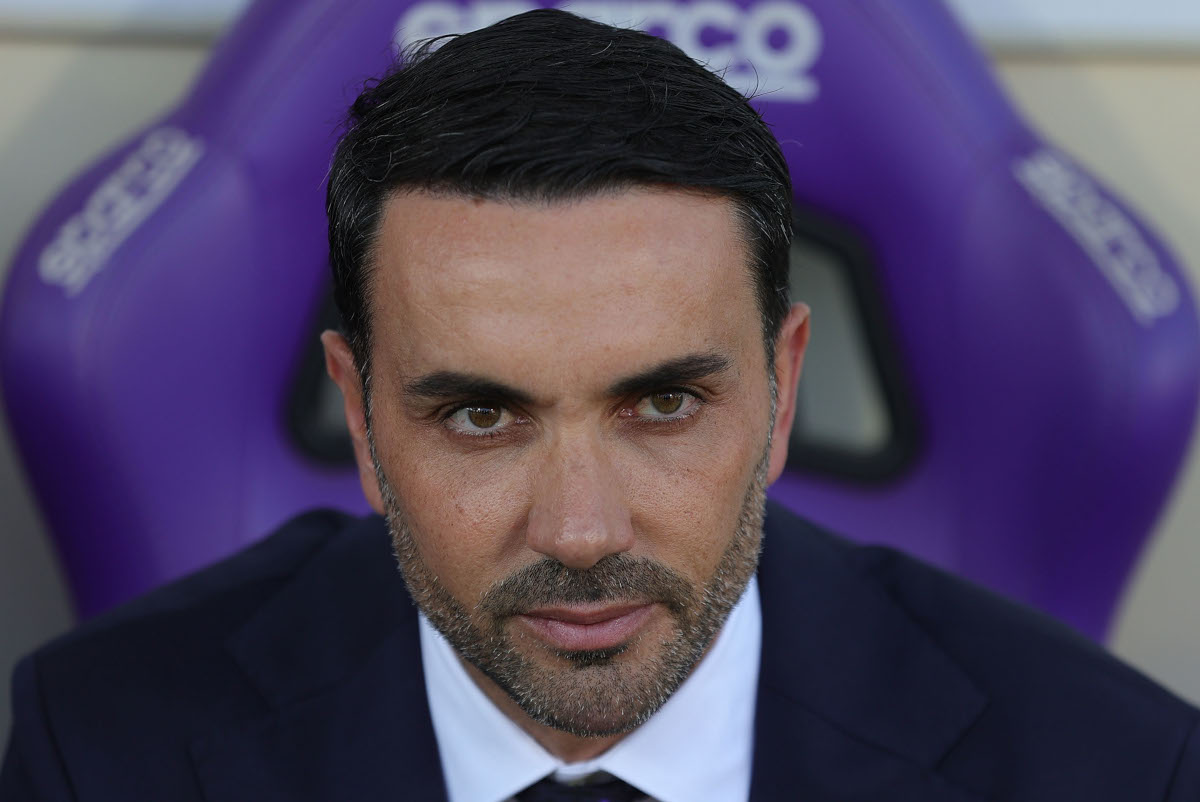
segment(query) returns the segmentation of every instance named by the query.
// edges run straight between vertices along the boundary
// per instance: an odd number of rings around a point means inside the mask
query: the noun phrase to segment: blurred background
[[[1193,287],[1200,286],[1200,101],[1200,5],[1190,0],[1145,0],[1137,5],[1115,0],[953,0],[949,5],[986,52],[1007,92],[1035,129],[1109,185],[1158,230],[1190,273]],[[22,235],[65,181],[134,131],[144,127],[175,104],[202,67],[223,30],[246,5],[240,0],[0,0],[0,271],[7,270]],[[1173,494],[1124,594],[1108,643],[1113,651],[1185,698],[1200,704],[1200,450],[1193,443]],[[17,657],[73,624],[73,613],[60,568],[5,428],[0,427],[0,676],[7,678]],[[0,703],[0,731],[9,728],[7,689]]]

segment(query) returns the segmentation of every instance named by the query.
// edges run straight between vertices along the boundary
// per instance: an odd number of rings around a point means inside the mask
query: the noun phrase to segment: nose
[[[610,460],[595,437],[581,435],[570,439],[562,437],[555,443],[537,478],[528,520],[526,539],[529,547],[572,568],[588,569],[605,556],[631,549],[634,543],[631,518],[618,477]]]

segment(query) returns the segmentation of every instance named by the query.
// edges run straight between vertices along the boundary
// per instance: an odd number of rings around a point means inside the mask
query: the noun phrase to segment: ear
[[[796,410],[797,388],[809,339],[810,309],[804,304],[798,303],[793,305],[784,321],[776,340],[774,369],[777,382],[777,402],[770,454],[767,482],[772,483],[779,477],[786,463],[790,434]]]
[[[381,514],[385,512],[367,437],[367,424],[361,383],[352,352],[346,340],[337,332],[327,329],[321,336],[328,375],[340,389],[343,397],[345,418],[352,441],[361,484],[365,497],[373,510]]]

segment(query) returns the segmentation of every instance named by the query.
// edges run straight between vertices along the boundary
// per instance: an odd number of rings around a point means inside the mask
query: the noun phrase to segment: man
[[[791,185],[770,131],[736,92],[662,40],[543,10],[417,52],[357,100],[329,178],[330,251],[345,334],[324,333],[327,368],[341,389],[365,494],[379,516],[357,521],[323,511],[301,517],[246,553],[91,623],[24,661],[15,674],[15,732],[0,782],[2,799],[449,800],[461,802],[539,799],[780,800],[1200,800],[1198,712],[1058,626],[889,550],[854,547],[764,503],[764,490],[782,471],[809,326],[807,308],[786,303]]]

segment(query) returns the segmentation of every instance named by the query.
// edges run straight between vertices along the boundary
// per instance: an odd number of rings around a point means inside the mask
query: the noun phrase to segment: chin
[[[524,642],[510,649],[502,667],[495,665],[479,666],[532,720],[578,737],[601,737],[627,733],[644,723],[665,703],[691,672],[704,650],[689,646],[676,628],[666,633],[655,627],[645,632],[634,642],[607,649],[563,652]]]

